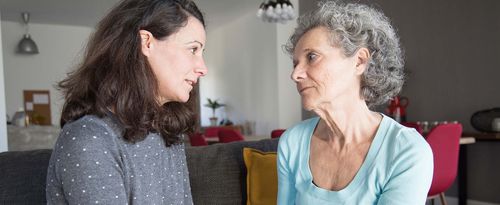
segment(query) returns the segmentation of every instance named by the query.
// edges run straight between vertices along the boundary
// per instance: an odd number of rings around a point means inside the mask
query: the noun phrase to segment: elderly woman
[[[404,80],[403,59],[398,37],[386,16],[379,11],[366,5],[334,2],[321,2],[318,9],[298,19],[299,24],[286,47],[288,52],[293,56],[294,68],[291,76],[296,85],[305,109],[316,113],[319,117],[307,120],[287,130],[280,140],[278,150],[278,205],[300,204],[424,204],[431,183],[433,172],[433,159],[431,149],[424,139],[413,129],[406,128],[387,116],[370,110],[372,106],[384,103],[400,91]]]

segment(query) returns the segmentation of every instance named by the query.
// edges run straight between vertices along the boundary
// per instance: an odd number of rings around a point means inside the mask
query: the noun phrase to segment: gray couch
[[[217,144],[201,147],[188,147],[186,150],[191,185],[194,204],[207,205],[222,205],[226,204],[231,205],[245,204],[246,200],[246,171],[242,155],[242,151],[243,147],[249,147],[258,149],[264,151],[276,151],[278,142],[278,139],[265,139],[267,140],[254,141],[236,142],[224,144]],[[6,152],[0,153],[0,204],[46,204],[45,193],[45,182],[48,163],[52,150],[31,150],[33,151],[11,152]]]

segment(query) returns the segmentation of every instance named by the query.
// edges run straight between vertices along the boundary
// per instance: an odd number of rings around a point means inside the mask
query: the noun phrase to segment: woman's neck
[[[342,147],[347,144],[366,142],[368,139],[370,142],[381,121],[382,117],[379,113],[371,111],[363,100],[353,102],[340,106],[335,106],[331,104],[323,104],[318,108],[313,110],[321,119],[315,132],[317,137],[329,143],[333,143]]]

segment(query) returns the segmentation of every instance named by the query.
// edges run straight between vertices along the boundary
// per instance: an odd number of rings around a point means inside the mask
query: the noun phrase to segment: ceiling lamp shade
[[[265,22],[276,23],[276,22],[283,23],[283,24],[290,20],[294,19],[295,18],[295,14],[293,6],[289,0],[277,0],[275,1],[271,0],[267,0],[263,2],[262,2],[256,14],[258,18]]]
[[[29,20],[29,13],[25,12],[23,13],[22,14],[23,20],[25,24],[26,32],[23,37],[19,43],[17,47],[17,52],[21,54],[38,54],[39,52],[38,48],[35,42],[32,40],[28,31],[29,31],[29,24],[28,26]]]

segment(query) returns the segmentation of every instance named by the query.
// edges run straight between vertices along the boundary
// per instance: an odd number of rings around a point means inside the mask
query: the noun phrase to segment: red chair
[[[191,146],[204,146],[208,145],[208,144],[204,136],[200,133],[195,133],[191,135],[190,134],[189,138]]]
[[[401,124],[404,126],[411,128],[413,128],[422,135],[423,135],[423,129],[420,125],[415,122],[402,122]]]
[[[239,141],[243,141],[245,140],[242,134],[239,132],[235,130],[227,129],[222,129],[218,131],[219,142],[224,143]]]
[[[457,123],[458,124],[442,124],[435,127],[428,133],[426,140],[429,144],[433,152],[434,166],[434,172],[431,186],[428,194],[428,198],[433,200],[439,196],[442,204],[447,205],[444,193],[453,183],[457,175],[459,152],[459,144],[462,131],[462,125]]]
[[[271,134],[271,138],[278,138],[287,130],[285,129],[276,129],[272,131]]]
[[[213,126],[215,127],[209,127],[205,128],[204,133],[205,137],[210,138],[214,138],[218,137],[218,132],[222,129],[224,128]]]

